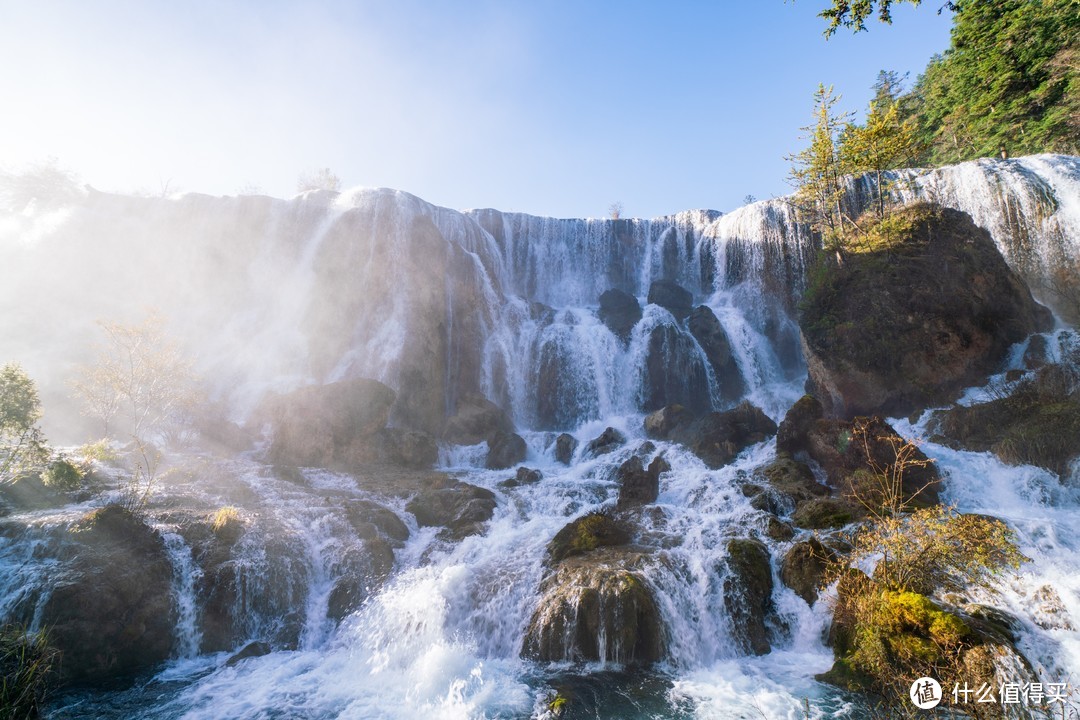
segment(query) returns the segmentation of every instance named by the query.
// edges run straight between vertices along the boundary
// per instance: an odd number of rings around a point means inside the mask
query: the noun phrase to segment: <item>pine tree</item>
[[[875,191],[879,219],[885,216],[885,196],[888,189],[883,178],[884,171],[910,165],[921,154],[914,120],[901,120],[898,103],[884,100],[880,102],[871,102],[865,124],[861,126],[849,124],[844,132],[840,153],[843,165],[850,173],[873,173],[875,177]]]

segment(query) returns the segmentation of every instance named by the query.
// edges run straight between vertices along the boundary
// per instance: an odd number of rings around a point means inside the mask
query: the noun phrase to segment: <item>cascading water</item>
[[[829,619],[823,600],[811,607],[779,581],[778,560],[795,540],[768,539],[767,517],[743,491],[753,469],[775,458],[772,441],[752,446],[726,467],[714,471],[681,445],[645,439],[642,414],[682,393],[705,409],[732,406],[705,348],[674,310],[646,302],[654,280],[676,281],[712,312],[725,334],[746,397],[777,421],[802,392],[804,374],[794,313],[816,246],[784,200],[759,202],[724,216],[700,211],[654,220],[553,220],[487,210],[456,213],[391,190],[359,190],[335,197],[317,192],[287,202],[262,198],[131,199],[94,193],[63,213],[0,225],[0,247],[22,277],[54,276],[60,290],[39,309],[67,348],[86,338],[92,320],[155,304],[197,354],[199,369],[238,418],[252,410],[264,392],[352,377],[379,378],[399,393],[393,422],[432,430],[467,393],[480,392],[509,412],[529,445],[525,464],[544,474],[537,484],[505,485],[514,472],[485,470],[485,447],[441,447],[442,468],[495,494],[498,506],[483,532],[450,543],[416,521],[399,496],[375,495],[349,475],[311,469],[289,477],[253,458],[203,458],[188,480],[163,486],[159,518],[172,564],[178,620],[174,658],[161,674],[129,690],[80,692],[62,699],[56,717],[449,717],[550,717],[556,688],[571,687],[617,717],[801,717],[807,700],[813,716],[856,715],[847,697],[812,680],[833,662],[822,638]],[[654,512],[642,514],[643,545],[634,569],[652,591],[663,620],[664,658],[650,674],[625,673],[608,655],[591,664],[541,663],[521,658],[544,578],[547,543],[571,519],[615,503],[618,467],[634,456],[668,461]],[[1021,579],[1003,584],[992,600],[1025,620],[1019,647],[1052,679],[1080,670],[1080,592],[1073,559],[1080,539],[1070,520],[1080,499],[1073,484],[1031,467],[1007,467],[988,454],[962,452],[929,443],[923,447],[946,471],[944,496],[962,510],[995,514],[1011,523],[1033,563]],[[1080,229],[1080,166],[1074,158],[1041,156],[890,175],[894,194],[930,198],[972,213],[1026,277],[1044,276],[1062,257],[1075,258]],[[56,571],[58,534],[94,505],[94,501],[62,510],[19,512],[0,519],[0,615],[33,624]],[[772,555],[771,612],[765,628],[771,652],[750,656],[724,589],[732,571],[728,541],[748,536],[763,541]],[[32,341],[18,313],[4,319],[0,357],[19,359],[44,385],[46,408],[64,379],[56,340]],[[194,561],[216,551],[212,535],[180,532],[177,517],[206,517],[225,504],[238,506],[248,528],[212,576],[200,576]],[[597,318],[599,295],[615,287],[642,304],[641,318],[624,339]],[[355,504],[376,504],[407,531],[392,543],[350,514]],[[611,454],[591,458],[584,446],[610,425],[628,438]],[[89,270],[120,295],[77,293],[63,281]],[[569,468],[554,459],[554,434],[565,430],[579,442]],[[228,647],[207,647],[199,629],[212,620],[230,629]],[[250,641],[266,641],[268,653],[229,663],[230,655]],[[6,307],[29,288],[15,279],[0,285]],[[1040,591],[1046,585],[1061,599],[1052,619]],[[894,420],[904,435],[922,436],[926,426]],[[142,239],[152,235],[165,249],[151,252]]]

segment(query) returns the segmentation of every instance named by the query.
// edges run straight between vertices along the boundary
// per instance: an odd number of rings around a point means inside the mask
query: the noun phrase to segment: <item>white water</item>
[[[76,698],[57,717],[124,716],[133,705],[144,716],[200,718],[543,717],[563,674],[603,678],[611,664],[576,668],[520,660],[523,635],[537,603],[546,543],[571,518],[615,501],[614,468],[642,448],[641,409],[650,331],[667,325],[689,341],[688,363],[701,365],[710,402],[719,407],[716,379],[695,342],[662,307],[644,304],[652,280],[674,278],[714,311],[729,338],[750,398],[777,421],[803,390],[793,311],[815,246],[783,200],[756,203],[721,217],[703,211],[650,221],[554,220],[484,210],[461,213],[434,207],[402,192],[360,190],[334,197],[316,192],[288,202],[259,198],[128,199],[94,193],[67,213],[0,225],[0,247],[21,277],[57,277],[57,299],[45,301],[33,321],[17,312],[6,317],[0,357],[20,359],[47,385],[62,385],[59,342],[26,329],[51,323],[66,350],[91,335],[91,320],[147,303],[160,306],[199,356],[200,369],[239,417],[265,392],[346,377],[375,377],[406,394],[422,376],[438,409],[450,409],[459,394],[478,389],[512,413],[530,446],[526,464],[545,473],[537,485],[500,489],[512,472],[483,471],[484,447],[442,449],[443,463],[468,481],[496,491],[499,505],[484,534],[445,546],[396,502],[383,499],[412,531],[387,584],[338,626],[327,614],[331,592],[366,549],[341,510],[346,500],[370,498],[347,476],[306,470],[307,487],[275,478],[253,459],[213,460],[209,466],[228,480],[166,489],[170,502],[194,504],[202,514],[227,503],[243,506],[251,529],[239,543],[235,573],[244,591],[238,611],[246,640],[277,639],[275,652],[228,667],[228,653],[199,654],[197,573],[180,535],[165,535],[177,575],[178,642],[175,660],[144,690]],[[845,711],[845,698],[811,679],[831,665],[831,651],[822,644],[827,608],[809,606],[780,583],[775,570],[789,543],[769,542],[774,568],[772,653],[751,659],[736,649],[722,595],[727,539],[763,535],[765,518],[738,489],[748,471],[772,458],[771,442],[749,449],[732,465],[714,472],[681,448],[659,442],[645,460],[662,453],[672,465],[645,533],[658,549],[642,570],[662,609],[670,648],[656,687],[625,716],[802,718],[805,698],[817,717]],[[1080,638],[1076,630],[1053,626],[1036,594],[1046,584],[1056,590],[1069,618],[1080,618],[1076,489],[1037,469],[1005,467],[991,456],[924,446],[947,473],[945,496],[963,510],[996,514],[1014,525],[1033,565],[989,600],[1025,619],[1022,647],[1052,682],[1080,671]],[[1080,167],[1074,158],[1043,156],[910,173],[896,192],[928,196],[972,213],[991,232],[1009,261],[1033,278],[1077,251],[1072,240],[1080,237]],[[23,590],[48,584],[47,538],[0,537],[0,615],[20,605]],[[630,436],[629,444],[609,456],[556,465],[543,424],[573,433],[583,445],[610,425]],[[600,292],[618,286],[641,300],[645,314],[625,346],[594,315]],[[537,382],[545,357],[556,357],[558,407],[551,422],[539,422],[543,398]],[[118,293],[73,294],[64,281],[89,271]],[[5,304],[29,290],[11,275],[0,286]],[[79,512],[15,520],[63,524]],[[551,306],[551,320],[529,306],[532,301]],[[923,428],[896,421],[902,432],[919,435]],[[141,246],[149,235],[161,239],[152,253]]]

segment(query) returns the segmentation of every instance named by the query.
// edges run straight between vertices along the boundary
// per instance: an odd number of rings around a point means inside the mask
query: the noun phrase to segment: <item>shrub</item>
[[[68,460],[65,456],[61,455],[51,462],[41,474],[41,479],[44,485],[51,488],[64,491],[74,491],[80,487],[85,474],[83,470]]]

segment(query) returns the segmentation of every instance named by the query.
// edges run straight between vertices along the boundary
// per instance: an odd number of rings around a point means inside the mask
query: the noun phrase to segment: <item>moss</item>
[[[586,515],[573,521],[559,531],[548,545],[549,558],[552,563],[557,563],[566,558],[583,554],[601,547],[623,545],[630,541],[631,533],[623,523],[605,513],[598,512]]]
[[[557,715],[561,715],[569,702],[568,698],[560,693],[549,703],[549,710]]]
[[[828,497],[821,497],[799,504],[792,518],[795,525],[802,528],[813,529],[840,528],[851,522],[854,518],[851,508],[840,499]]]

